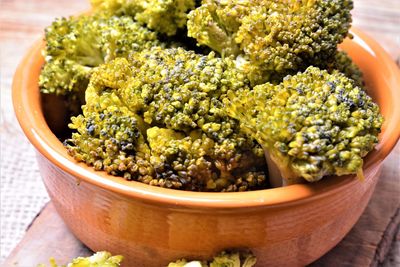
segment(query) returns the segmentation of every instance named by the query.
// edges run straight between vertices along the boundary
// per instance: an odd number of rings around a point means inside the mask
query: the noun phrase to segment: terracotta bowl
[[[364,169],[365,181],[360,181],[354,176],[332,177],[313,184],[304,184],[250,192],[228,193],[211,193],[189,192],[160,188],[111,176],[75,162],[67,153],[62,144],[47,125],[57,122],[50,118],[46,121],[42,111],[42,98],[38,89],[38,77],[43,61],[41,54],[43,42],[37,42],[28,52],[16,72],[13,85],[13,99],[16,114],[24,132],[36,149],[38,162],[45,186],[58,212],[75,235],[93,251],[105,250],[125,256],[125,266],[138,266],[155,267],[166,266],[168,262],[181,258],[209,258],[222,250],[233,248],[247,248],[252,250],[258,258],[258,266],[302,266],[313,262],[337,244],[349,231],[366,207],[378,179],[382,162],[392,149],[400,136],[400,73],[396,66],[378,44],[358,30],[353,29],[354,39],[345,41],[341,47],[348,52],[364,73],[369,93],[380,106],[385,119],[379,145],[366,157]],[[55,100],[45,104],[52,106],[54,114],[63,112]]]

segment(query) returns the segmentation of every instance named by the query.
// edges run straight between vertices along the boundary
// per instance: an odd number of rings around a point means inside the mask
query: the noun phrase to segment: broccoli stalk
[[[267,164],[268,168],[269,180],[271,187],[275,188],[289,185],[294,184],[301,183],[302,179],[297,176],[292,172],[291,171],[289,167],[287,166],[288,162],[283,163],[279,161],[279,157],[272,159],[273,157],[268,149],[264,149],[265,157]]]
[[[383,120],[378,107],[371,99],[364,90],[357,86],[355,82],[338,72],[329,73],[325,70],[321,70],[315,67],[309,67],[305,72],[286,77],[280,85],[273,85],[268,83],[256,86],[253,90],[244,90],[229,93],[229,100],[225,99],[227,113],[232,117],[240,121],[241,129],[259,142],[263,147],[269,161],[275,164],[287,184],[295,183],[301,178],[310,182],[319,181],[323,176],[336,175],[356,174],[362,179],[362,173],[363,157],[371,150],[378,141],[377,137],[380,131]],[[269,164],[270,172],[276,174],[273,170],[274,164]]]

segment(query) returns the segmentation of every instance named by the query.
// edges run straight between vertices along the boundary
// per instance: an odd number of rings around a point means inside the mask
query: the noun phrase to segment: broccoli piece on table
[[[175,262],[169,264],[168,267],[250,267],[255,266],[256,262],[256,257],[249,253],[241,253],[237,252],[233,253],[222,252],[210,261],[188,261],[184,259],[179,260]]]
[[[86,104],[83,108],[83,115],[74,118],[70,128],[78,130],[67,143],[70,153],[75,157],[109,173],[143,181],[150,184],[179,189],[215,191],[236,191],[266,187],[265,161],[262,148],[240,131],[237,121],[226,116],[223,110],[223,101],[229,89],[249,88],[246,79],[233,68],[228,67],[233,63],[228,59],[217,58],[212,54],[204,56],[181,49],[164,49],[155,47],[133,55],[128,59],[120,58],[99,67],[93,74],[86,93]],[[123,143],[133,144],[129,159],[133,169],[125,168],[128,163],[124,162],[121,173],[120,162],[121,152],[126,160],[127,152],[123,151]],[[135,165],[138,159],[147,172],[137,174]],[[126,128],[134,134],[125,135]],[[137,149],[139,144],[147,149]]]
[[[347,77],[351,79],[355,82],[357,86],[364,87],[364,83],[363,76],[361,69],[357,66],[347,54],[346,52],[337,50],[334,54],[327,58],[323,60],[316,60],[312,62],[306,62],[303,66],[296,70],[289,71],[285,73],[275,74],[270,76],[268,82],[276,85],[281,83],[286,76],[290,75],[294,75],[298,72],[302,72],[311,66],[317,67],[323,70],[327,70],[331,74],[337,72],[343,73]]]
[[[119,255],[113,256],[108,252],[102,251],[103,252],[98,252],[89,257],[78,257],[72,260],[73,261],[65,266],[63,266],[57,265],[54,259],[50,259],[50,267],[119,267],[123,259],[123,256]],[[43,263],[37,267],[46,267]]]
[[[253,90],[243,90],[239,92],[229,92],[230,101],[226,99],[227,113],[240,121],[242,130],[257,140],[263,147],[268,155],[277,166],[282,176],[290,183],[296,181],[301,177],[311,182],[316,181],[327,175],[343,175],[356,173],[362,178],[363,157],[372,150],[377,142],[383,119],[379,112],[379,108],[363,90],[343,74],[336,72],[330,74],[325,70],[321,70],[315,67],[309,67],[305,72],[286,77],[280,85],[273,85],[268,83],[256,86]]]
[[[177,30],[186,27],[187,13],[191,10],[195,8],[195,0],[115,0],[92,0],[91,2],[93,7],[96,12],[101,12],[110,15],[128,15],[134,18],[140,23],[146,25],[148,28],[167,35],[172,36],[176,34]]]
[[[255,256],[248,252],[234,252],[230,253],[222,252],[210,261],[188,261],[184,259],[169,263],[167,267],[251,267],[255,265],[257,260]],[[119,255],[113,256],[108,252],[102,251],[103,252],[98,252],[89,257],[78,257],[72,260],[72,262],[65,266],[57,265],[54,259],[50,259],[50,267],[118,267],[123,260],[123,256]],[[41,264],[36,267],[47,267],[43,264]]]
[[[47,93],[55,93],[61,95],[75,94],[76,95],[83,94],[88,84],[90,76],[94,68],[117,57],[125,57],[133,52],[137,52],[155,45],[159,44],[156,33],[152,32],[136,23],[129,17],[112,17],[108,18],[100,15],[95,15],[89,16],[83,15],[78,17],[63,18],[55,20],[45,31],[45,37],[46,45],[43,53],[45,62],[39,78],[39,85],[42,92]]]
[[[291,0],[287,1],[273,0],[237,0],[231,1],[203,0],[202,5],[189,13],[188,18],[188,35],[196,39],[200,45],[205,45],[225,56],[233,55],[237,57],[237,63],[240,68],[247,72],[251,80],[256,84],[267,81],[275,75],[284,74],[291,71],[295,71],[306,62],[317,60],[321,61],[335,53],[338,44],[347,36],[351,21],[350,11],[353,6],[352,0],[335,0],[331,1],[321,0]]]

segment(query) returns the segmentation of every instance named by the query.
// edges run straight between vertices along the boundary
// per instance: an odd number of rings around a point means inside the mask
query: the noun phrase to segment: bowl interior
[[[133,181],[127,181],[122,178],[108,175],[103,172],[96,172],[91,168],[82,163],[76,163],[74,159],[70,157],[60,141],[52,131],[48,125],[59,134],[65,130],[66,118],[63,110],[57,108],[59,100],[46,97],[44,101],[52,104],[42,106],[41,101],[42,99],[38,89],[38,78],[43,61],[41,50],[43,46],[43,41],[38,41],[29,51],[19,66],[14,77],[13,86],[13,99],[15,112],[24,132],[35,148],[55,165],[79,179],[109,190],[146,201],[183,206],[194,206],[198,208],[248,208],[262,205],[273,206],[286,205],[301,201],[308,201],[334,193],[342,188],[359,182],[354,175],[328,178],[313,184],[301,184],[278,188],[246,192],[224,193],[190,192],[156,187]],[[340,47],[348,53],[354,61],[363,71],[369,94],[379,105],[385,119],[381,133],[379,137],[380,141],[375,150],[369,153],[365,160],[364,171],[383,160],[390,152],[398,140],[400,133],[400,74],[399,70],[389,57],[377,43],[357,29],[352,29],[354,40],[346,39]],[[43,117],[43,106],[45,110],[50,107],[51,112],[45,111],[49,116]],[[60,117],[63,121],[59,124]]]

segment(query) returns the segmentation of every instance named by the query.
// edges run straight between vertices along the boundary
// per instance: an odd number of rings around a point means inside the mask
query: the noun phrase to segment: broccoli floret
[[[168,265],[168,267],[251,267],[255,265],[257,260],[255,256],[250,253],[242,253],[236,252],[232,253],[222,252],[218,256],[214,257],[212,261],[187,261],[186,259],[182,259]]]
[[[322,62],[314,62],[314,66],[324,69],[328,70],[329,73],[334,73],[332,72],[338,71],[344,74],[355,82],[357,86],[364,87],[363,75],[360,69],[344,51],[337,51],[332,57]]]
[[[371,150],[377,142],[383,119],[379,112],[379,108],[371,99],[364,90],[357,86],[355,82],[338,72],[329,73],[316,67],[309,67],[305,72],[286,77],[280,85],[265,84],[256,86],[253,90],[243,90],[239,92],[230,92],[230,101],[225,100],[228,114],[240,121],[242,130],[257,140],[280,170],[281,175],[290,183],[301,177],[311,182],[316,181],[327,175],[343,175],[356,173],[362,178],[363,157]]]
[[[127,61],[123,58],[117,58],[114,63],[105,70],[106,66],[101,66],[98,71],[93,73],[92,81],[86,91],[86,103],[82,108],[83,114],[71,118],[70,128],[76,130],[72,135],[72,137],[64,142],[69,152],[77,161],[81,161],[93,166],[97,170],[103,170],[110,174],[122,176],[126,179],[131,180],[136,180],[147,183],[151,181],[154,172],[152,167],[149,162],[150,149],[145,142],[144,134],[146,133],[147,126],[140,117],[128,109],[116,93],[108,90],[121,85],[120,83],[131,74]]]
[[[360,69],[352,60],[347,54],[346,52],[338,50],[334,54],[330,56],[325,59],[315,59],[309,62],[304,62],[303,66],[300,67],[296,70],[291,70],[284,73],[275,73],[269,77],[268,82],[276,85],[281,83],[286,76],[290,75],[294,75],[299,72],[304,72],[308,67],[312,66],[317,67],[321,69],[326,70],[331,74],[336,72],[340,72],[344,74],[355,82],[357,86],[364,87],[364,83],[362,71]]]
[[[222,102],[228,89],[248,88],[246,79],[232,68],[228,68],[232,62],[227,59],[216,58],[213,54],[203,56],[181,49],[164,49],[155,47],[132,55],[129,60],[120,58],[98,68],[93,74],[86,93],[86,104],[83,108],[83,115],[74,118],[70,127],[78,130],[67,143],[71,154],[77,159],[88,163],[115,175],[122,175],[131,179],[137,179],[155,185],[189,190],[236,191],[266,187],[265,161],[262,148],[244,134],[240,133],[237,121],[224,115]],[[122,143],[132,143],[131,165],[135,165],[139,155],[142,164],[146,164],[146,178],[136,173],[132,173],[137,167],[131,170],[124,167],[121,173],[119,168],[121,153],[127,158],[126,152],[122,150]],[[139,134],[132,134],[134,140],[126,139],[125,129]],[[151,150],[144,153],[136,147],[141,144]],[[135,119],[136,124],[129,119]]]
[[[179,260],[168,264],[168,267],[251,267],[255,265],[257,260],[255,256],[249,252],[233,252],[229,253],[225,252],[221,252],[220,254],[216,256],[210,261],[188,261],[184,259]],[[109,252],[101,251],[103,252],[98,252],[93,255],[89,257],[78,257],[72,260],[66,267],[119,267],[123,259],[122,255],[112,256]],[[52,258],[50,261],[50,267],[65,267],[56,264],[55,260]],[[46,267],[43,263],[37,266],[40,267]]]
[[[60,95],[81,94],[83,95],[94,67],[118,57],[128,56],[130,53],[139,51],[159,44],[156,33],[150,31],[136,23],[129,17],[114,17],[108,18],[98,15],[89,16],[83,15],[84,16],[57,19],[45,31],[45,38],[46,44],[43,54],[45,58],[45,63],[39,78],[39,85],[42,92],[47,93],[55,93]]]
[[[321,61],[335,53],[337,46],[346,36],[350,27],[351,19],[350,11],[353,5],[351,0],[336,0],[332,1],[320,0],[291,0],[287,1],[273,0],[239,0],[229,1],[203,0],[202,5],[189,13],[188,18],[188,35],[196,39],[199,44],[208,46],[223,56],[235,55],[238,60],[238,66],[248,73],[251,80],[256,84],[267,81],[276,75],[290,71],[296,70],[306,62],[317,60]]]
[[[249,151],[246,153],[240,152],[239,147],[237,156],[232,155],[227,159],[222,158],[218,151],[228,149],[217,143],[199,130],[194,131],[188,136],[170,129],[154,127],[147,131],[148,140],[151,150],[151,162],[155,169],[157,175],[161,179],[153,181],[153,185],[159,185],[163,186],[163,183],[172,183],[172,187],[195,191],[203,190],[214,191],[241,191],[259,188],[263,186],[265,182],[265,175],[262,171],[258,171],[252,166],[263,165],[265,159],[257,157]],[[233,140],[227,140],[230,145],[234,144]]]
[[[175,35],[178,29],[184,28],[186,25],[187,17],[187,13],[195,7],[195,0],[116,0],[90,0],[95,11],[104,13],[110,15],[129,15],[139,22],[145,25],[149,28],[161,33],[171,36]]]
[[[261,169],[265,164],[260,147],[251,140],[242,134],[238,134],[238,123],[224,115],[222,100],[229,89],[234,90],[248,87],[248,82],[244,76],[234,68],[234,63],[229,59],[222,60],[211,53],[207,56],[203,56],[181,49],[167,49],[153,48],[151,51],[133,55],[130,59],[135,73],[133,78],[126,87],[121,89],[121,96],[129,103],[142,103],[142,109],[138,109],[136,104],[129,109],[142,113],[146,123],[157,126],[183,132],[188,136],[201,129],[196,142],[192,144],[190,138],[180,141],[185,143],[184,148],[190,148],[186,151],[182,152],[181,146],[176,143],[170,145],[180,147],[163,162],[167,169],[161,167],[156,170],[164,178],[169,171],[179,172],[183,165],[186,174],[182,173],[188,181],[182,186],[191,190],[200,190],[203,186],[207,190],[242,190],[262,186],[265,181],[265,176]],[[213,148],[205,155],[196,154],[192,146],[201,144],[203,142],[213,142]],[[169,162],[176,157],[180,158],[173,163]],[[254,167],[249,166],[247,162],[254,162]],[[183,153],[186,156],[177,156]]]
[[[103,252],[98,252],[89,257],[78,257],[72,260],[73,261],[65,266],[67,267],[119,267],[123,259],[123,256],[119,255],[113,256],[108,252],[102,251]],[[57,265],[54,259],[50,259],[50,267],[66,267],[64,266]],[[42,264],[37,267],[46,267],[44,266],[46,265]]]
[[[83,114],[76,117],[72,117],[72,122],[69,127],[77,131],[73,133],[71,138],[66,140],[65,144],[69,152],[77,161],[81,161],[93,166],[95,170],[103,170],[110,174],[123,177],[128,180],[149,181],[154,172],[152,167],[149,163],[149,155],[150,151],[140,130],[140,118],[125,109],[119,110],[120,106],[113,105],[104,110],[90,112],[85,105],[83,109]],[[107,102],[106,97],[103,97],[102,101]]]
[[[352,60],[347,54],[346,52],[337,50],[334,54],[327,58],[323,60],[315,60],[311,62],[307,62],[301,67],[296,70],[287,71],[286,73],[275,73],[269,77],[268,82],[276,85],[281,83],[286,76],[290,75],[294,75],[298,72],[304,72],[308,67],[312,66],[317,67],[321,69],[326,70],[330,73],[340,72],[344,74],[355,82],[357,86],[364,87],[365,84],[363,79],[363,75],[361,70]]]
[[[234,68],[234,64],[231,59],[222,60],[213,53],[203,56],[180,48],[172,49],[153,48],[150,52],[133,54],[130,58],[135,78],[128,91],[122,91],[122,97],[130,102],[134,103],[140,98],[143,102],[143,107],[144,118],[147,123],[159,125],[163,124],[172,129],[188,132],[198,127],[217,140],[224,138],[230,134],[235,123],[223,114],[221,100],[229,89],[234,90],[244,87],[248,87],[248,82],[244,76]],[[131,101],[133,91],[135,94],[135,100]]]

